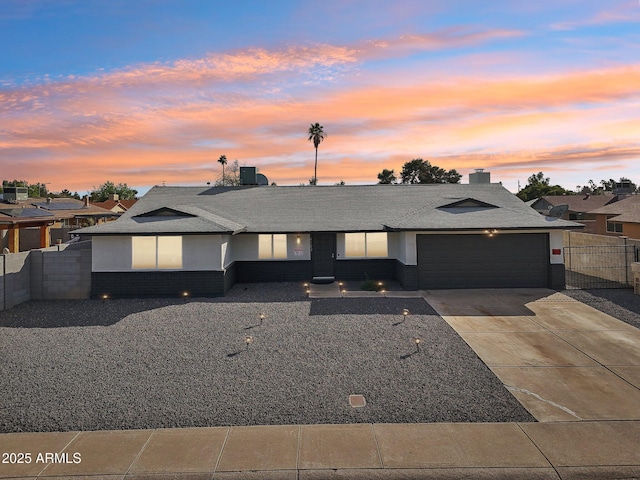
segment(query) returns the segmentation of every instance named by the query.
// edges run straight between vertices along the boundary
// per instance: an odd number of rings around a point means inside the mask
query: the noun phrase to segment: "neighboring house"
[[[119,214],[126,212],[129,209],[136,203],[137,199],[125,200],[121,200],[117,194],[112,194],[106,201],[100,202],[93,202],[90,204]]]
[[[562,229],[583,227],[575,223],[539,215],[499,184],[479,185],[394,185],[287,187],[154,187],[118,220],[78,231],[81,236],[92,236],[92,296],[194,295],[201,296],[223,295],[234,283],[282,281],[396,279],[407,289],[506,287],[543,287],[564,288],[564,269],[562,251]]]
[[[0,251],[6,248],[12,253],[38,248],[45,248],[50,246],[52,242],[52,232],[56,231],[54,241],[58,240],[63,241],[69,239],[69,230],[101,223],[110,218],[116,218],[117,214],[99,207],[91,206],[88,202],[69,198],[42,199],[38,198],[31,198],[10,203],[0,203]]]
[[[621,236],[625,236],[636,239],[640,239],[640,195],[629,195],[616,202],[591,211],[596,218],[596,229],[595,233],[603,235]]]
[[[596,218],[592,211],[593,210],[618,201],[618,195],[611,194],[595,195],[582,193],[575,195],[544,196],[532,201],[526,203],[542,215],[549,215],[549,211],[554,207],[561,205],[567,205],[568,209],[560,218],[580,223],[585,226],[583,233],[596,233]]]

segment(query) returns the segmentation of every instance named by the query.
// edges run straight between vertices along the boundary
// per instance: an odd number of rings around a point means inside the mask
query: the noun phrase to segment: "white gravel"
[[[236,286],[226,298],[178,300],[174,299],[57,301],[28,302],[0,314],[0,432],[90,430],[232,425],[339,423],[535,421],[467,345],[422,299],[306,299],[297,284]],[[367,407],[355,409],[348,405],[349,394],[363,394]],[[401,309],[408,308],[412,313],[403,323]],[[244,340],[246,335],[254,337],[247,350]],[[423,339],[418,353],[413,338]],[[259,326],[259,313],[265,313],[265,321]]]

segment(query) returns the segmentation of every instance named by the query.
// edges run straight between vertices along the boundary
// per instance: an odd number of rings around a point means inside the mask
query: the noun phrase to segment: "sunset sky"
[[[123,182],[143,192],[155,184],[203,185],[220,177],[219,155],[255,167],[278,185],[299,185],[313,176],[314,150],[306,135],[310,123],[321,122],[329,136],[319,147],[318,180],[319,185],[377,183],[377,173],[386,168],[399,172],[403,163],[418,157],[464,174],[463,184],[474,168],[483,168],[513,192],[532,174],[542,170],[554,183],[573,189],[588,182],[625,176],[640,184],[640,4],[639,0],[433,1],[328,0],[323,2],[226,0],[0,0],[0,178],[46,183],[50,192],[66,188],[83,194],[107,180]]]

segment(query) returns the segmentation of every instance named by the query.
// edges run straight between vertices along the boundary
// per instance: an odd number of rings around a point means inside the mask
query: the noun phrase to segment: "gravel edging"
[[[0,314],[0,395],[3,400],[0,410],[0,432],[91,430],[236,425],[350,423],[486,422],[535,421],[459,336],[423,299],[306,299],[295,284],[283,296],[303,296],[295,301],[256,301],[255,288],[241,289],[221,299],[162,300],[120,300],[46,301],[28,302]],[[368,406],[356,409],[348,405],[349,394],[364,394]],[[419,336],[423,341],[418,352],[412,339]],[[274,298],[274,290],[262,292],[267,300]],[[408,308],[412,313],[403,321],[402,308]],[[244,337],[253,336],[253,343],[246,347]],[[266,315],[260,326],[259,313]]]

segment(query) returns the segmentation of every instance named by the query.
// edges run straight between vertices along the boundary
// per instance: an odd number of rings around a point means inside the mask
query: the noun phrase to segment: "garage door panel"
[[[548,251],[546,234],[502,234],[490,237],[486,235],[417,235],[417,244],[419,287],[424,289],[447,288],[493,288],[516,287],[546,287],[548,283]]]

